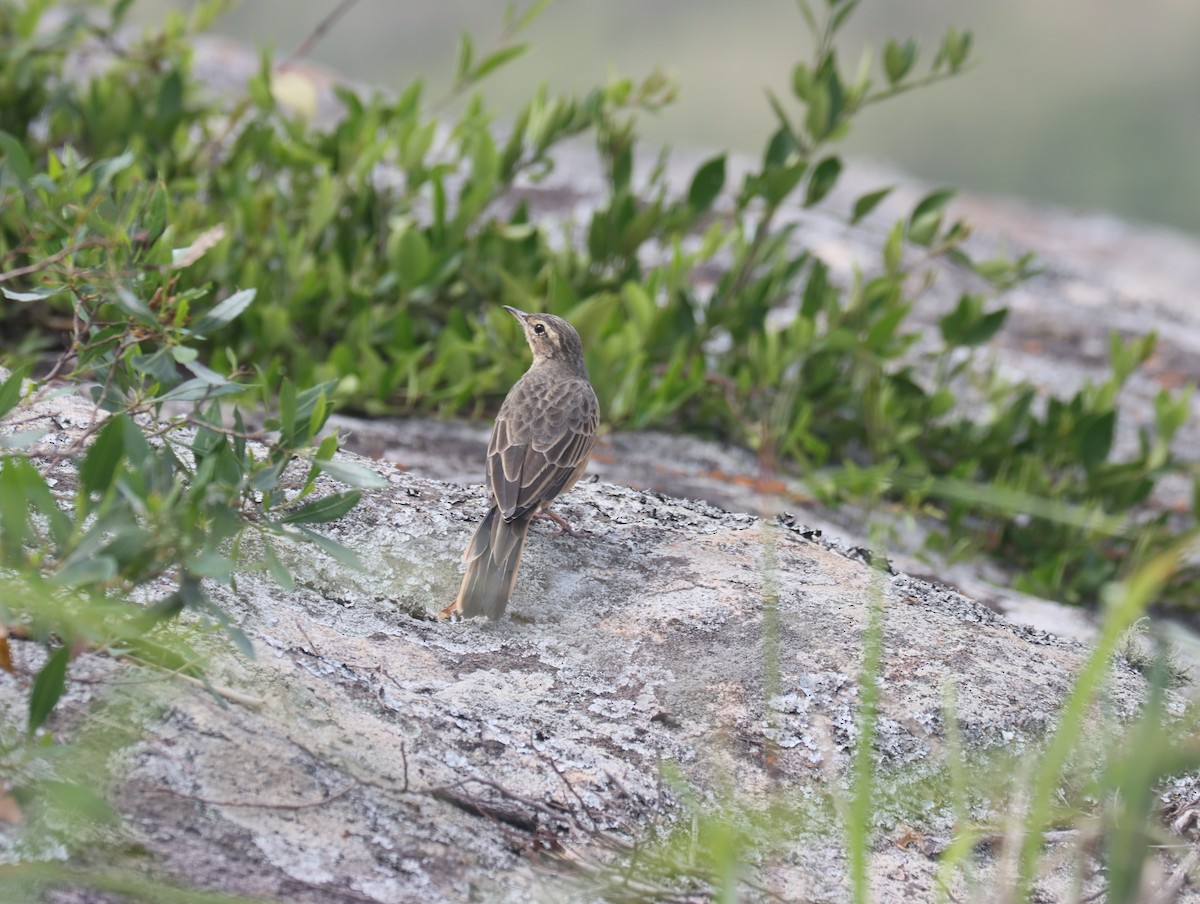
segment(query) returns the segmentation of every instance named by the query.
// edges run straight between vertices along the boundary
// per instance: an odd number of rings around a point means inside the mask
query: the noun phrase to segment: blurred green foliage
[[[474,87],[525,49],[516,39],[530,17],[511,16],[497,42],[484,53],[462,38],[453,94],[467,98],[460,116],[442,126],[419,81],[395,98],[338,90],[346,113],[335,125],[315,125],[276,100],[269,58],[240,98],[213,97],[192,75],[189,35],[209,24],[225,4],[209,1],[134,40],[117,31],[128,4],[108,4],[101,25],[77,15],[49,30],[36,28],[47,3],[4,4],[3,89],[6,206],[0,220],[0,259],[9,271],[34,264],[26,290],[35,292],[104,253],[72,207],[55,209],[33,177],[75,159],[159,188],[115,196],[105,212],[134,230],[129,241],[148,242],[169,210],[171,233],[163,246],[219,231],[224,237],[175,276],[175,293],[202,311],[206,299],[255,288],[256,302],[198,348],[211,372],[230,375],[252,361],[266,387],[331,383],[333,401],[372,413],[483,413],[498,401],[522,369],[499,304],[561,313],[580,327],[608,426],[692,429],[759,448],[772,462],[812,474],[814,491],[829,501],[899,493],[947,524],[935,541],[953,555],[985,547],[1021,570],[1024,589],[1071,600],[1090,600],[1126,563],[1167,535],[1166,516],[1113,532],[1113,518],[1136,509],[1164,476],[1189,469],[1170,455],[1170,442],[1186,414],[1187,393],[1159,396],[1157,425],[1131,460],[1111,461],[1117,394],[1133,369],[1153,350],[1153,338],[1113,344],[1112,378],[1042,407],[1032,387],[1009,385],[973,366],[973,353],[1003,326],[1006,311],[970,293],[941,322],[940,345],[918,355],[908,314],[939,258],[970,269],[1000,290],[1030,273],[1030,259],[973,261],[963,248],[970,227],[944,217],[951,191],[932,192],[891,230],[876,267],[843,287],[777,214],[787,205],[814,206],[835,187],[843,165],[833,150],[865,108],[956,74],[970,61],[971,35],[951,28],[925,66],[915,42],[886,44],[878,69],[843,70],[834,43],[856,4],[833,4],[824,19],[805,13],[816,40],[811,59],[795,65],[787,97],[768,93],[777,122],[758,165],[739,186],[727,185],[725,156],[704,162],[681,197],[668,190],[662,165],[634,184],[638,114],[671,102],[675,87],[658,73],[640,82],[617,78],[577,99],[537,91],[509,127],[499,128]],[[605,165],[607,197],[580,225],[580,245],[531,217],[515,188],[551,169],[556,145],[590,135]],[[65,295],[0,310],[5,336],[23,336],[23,350],[52,340]],[[959,484],[1062,503],[1091,516],[1028,519],[954,489]],[[64,51],[92,35],[116,52],[86,80],[63,77]],[[863,218],[887,195],[885,188],[857,199],[851,217]],[[700,271],[719,273],[711,289],[696,278]],[[146,360],[169,363],[163,348]]]
[[[65,723],[51,719],[72,687],[72,660],[92,650],[155,675],[181,676],[206,685],[205,658],[222,634],[251,656],[248,640],[209,596],[211,581],[231,585],[239,572],[266,571],[287,588],[293,581],[275,546],[307,542],[349,563],[354,554],[312,527],[344,515],[380,477],[356,465],[333,461],[339,438],[320,435],[332,408],[332,383],[298,390],[290,380],[239,366],[219,373],[203,363],[212,342],[255,306],[255,288],[219,293],[186,277],[218,240],[220,229],[186,230],[194,242],[180,243],[168,147],[185,121],[180,78],[128,60],[130,79],[98,80],[74,96],[62,80],[63,52],[94,30],[82,16],[67,17],[57,29],[38,29],[48,4],[0,4],[0,81],[4,86],[0,174],[0,322],[17,355],[39,363],[38,380],[24,364],[0,379],[0,420],[10,421],[0,440],[0,667],[14,674],[13,643],[28,647],[22,663],[32,670],[24,718],[0,720],[0,801],[22,814],[10,840],[27,866],[0,876],[0,897],[24,887],[32,897],[49,879],[30,865],[95,838],[92,828],[113,824],[101,784],[107,755],[134,737],[120,727],[150,703],[115,690],[69,729],[70,744],[58,738]],[[59,425],[61,444],[37,445],[57,425],[45,407],[66,383],[84,387],[98,406],[84,424]],[[247,428],[238,401],[253,403],[264,430]],[[160,886],[126,883],[126,892],[159,900]],[[181,28],[160,38],[173,55],[183,51]],[[316,493],[322,474],[352,489]],[[92,136],[79,146],[63,142],[58,130]],[[137,103],[139,91],[154,92],[153,116]],[[130,147],[114,130],[133,128]],[[45,127],[49,146],[30,134]]]
[[[231,582],[237,570],[256,566],[289,581],[273,550],[272,538],[309,540],[349,561],[353,555],[306,526],[341,516],[359,500],[357,489],[303,503],[322,472],[355,486],[379,486],[383,478],[344,463],[331,463],[338,437],[316,441],[331,410],[329,383],[298,392],[288,378],[268,383],[255,372],[219,374],[199,361],[205,341],[236,323],[253,305],[255,289],[236,291],[202,313],[192,307],[209,293],[206,288],[181,289],[182,276],[202,255],[210,237],[200,236],[198,246],[173,247],[174,230],[165,183],[144,178],[131,152],[91,163],[68,146],[43,158],[41,172],[10,150],[5,171],[6,202],[0,222],[28,237],[44,232],[67,253],[56,266],[40,268],[37,289],[19,292],[0,285],[11,319],[65,314],[71,341],[40,384],[26,382],[23,367],[0,384],[0,417],[45,399],[58,378],[85,385],[106,417],[95,416],[49,463],[76,460],[76,487],[68,496],[24,455],[47,432],[46,417],[24,416],[32,428],[0,437],[0,559],[13,586],[0,603],[4,624],[55,648],[33,687],[29,723],[31,733],[45,720],[63,690],[68,649],[75,645],[122,648],[122,654],[182,669],[151,641],[154,626],[187,608],[214,617],[249,654],[246,641],[210,602],[203,581]],[[226,410],[226,399],[253,397],[256,388],[279,413],[264,424],[274,435],[255,448],[238,406]],[[175,588],[149,607],[120,602],[165,579]],[[249,566],[238,550],[246,531],[255,533],[266,560]],[[286,486],[285,471],[296,458],[309,460],[307,475]]]
[[[946,24],[968,25],[978,35],[971,78],[913,93],[856,124],[846,146],[855,156],[889,161],[922,180],[960,185],[976,191],[1037,200],[1200,232],[1200,168],[1191,165],[1200,155],[1193,85],[1200,77],[1193,36],[1200,32],[1200,4],[1155,0],[1148,5],[1111,4],[1099,17],[1091,0],[1066,0],[1049,10],[1037,0],[937,0],[915,3],[861,3],[839,42],[844,59],[852,62],[866,45],[881,53],[888,37],[910,38],[934,34]],[[734,5],[714,0],[609,0],[603,3],[563,3],[552,6],[529,33],[535,49],[486,85],[488,100],[506,119],[527,100],[530,85],[544,78],[558,91],[584,90],[611,70],[636,73],[658,64],[677,75],[684,89],[669,115],[647,120],[639,129],[649,141],[752,153],[771,124],[771,112],[757,101],[763,84],[780,84],[809,39],[789,0]],[[361,4],[312,50],[313,59],[363,84],[400,85],[419,75],[440,86],[454,77],[448,49],[461,26],[488,35],[504,9],[492,0],[443,0],[437,4]],[[281,49],[295,47],[329,9],[328,0],[289,0],[288,16],[280,16],[271,4],[241,2],[215,25],[218,33],[238,40],[247,34]],[[138,0],[132,14],[141,22],[158,23],[167,8],[186,8],[192,0]]]

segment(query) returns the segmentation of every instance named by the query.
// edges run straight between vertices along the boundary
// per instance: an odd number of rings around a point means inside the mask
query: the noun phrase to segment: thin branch
[[[239,807],[274,810],[300,810],[321,807],[343,797],[351,791],[361,786],[357,781],[353,780],[345,786],[319,800],[296,803],[226,800],[216,800],[183,793],[164,785],[160,786],[161,790],[183,799],[202,803],[209,806],[232,807]]]
[[[1193,871],[1200,865],[1200,848],[1193,848],[1187,857],[1183,859],[1168,879],[1157,891],[1151,900],[1151,904],[1165,904],[1176,900],[1185,883],[1189,880]]]
[[[93,237],[67,246],[46,258],[31,264],[0,273],[0,282],[5,282],[9,280],[39,272],[56,264],[78,251],[91,247],[104,246],[109,244],[108,240]]]
[[[261,698],[250,696],[226,687],[206,682],[189,675],[178,673],[177,677],[200,688],[215,694],[229,701],[254,709],[260,709],[266,702]],[[148,665],[149,663],[138,661],[142,665]]]
[[[588,820],[591,824],[591,832],[599,832],[599,826],[591,809],[583,800],[572,784],[562,772],[551,757],[534,747],[539,757],[554,773],[579,805],[580,812],[587,815]]]
[[[275,67],[277,71],[282,71],[293,65],[309,53],[315,44],[324,37],[336,22],[356,4],[357,0],[342,0],[326,17],[320,21],[311,33],[280,63]]]

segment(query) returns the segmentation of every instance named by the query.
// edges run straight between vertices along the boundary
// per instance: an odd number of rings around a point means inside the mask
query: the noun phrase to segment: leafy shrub
[[[915,301],[909,286],[928,284],[931,260],[952,260],[1001,290],[1031,273],[1030,259],[973,261],[962,247],[970,228],[944,216],[952,192],[933,191],[889,232],[878,268],[838,286],[819,257],[798,245],[779,213],[786,205],[815,206],[836,186],[843,164],[832,148],[867,106],[954,75],[970,62],[971,35],[950,29],[924,72],[915,42],[886,44],[878,70],[863,66],[852,76],[840,66],[835,42],[855,3],[827,3],[823,20],[801,3],[814,37],[811,59],[795,65],[788,98],[769,95],[779,121],[758,165],[739,186],[728,186],[723,154],[699,166],[684,197],[673,197],[660,166],[639,186],[632,178],[637,113],[669,103],[674,88],[657,73],[640,83],[618,78],[578,99],[538,91],[507,129],[498,128],[474,87],[523,48],[515,39],[528,17],[512,18],[494,49],[480,57],[464,37],[453,95],[467,97],[461,115],[442,129],[419,81],[395,98],[338,91],[346,113],[335,125],[314,125],[275,100],[269,59],[240,99],[212,98],[191,74],[188,36],[221,10],[213,1],[136,41],[123,41],[117,30],[127,4],[111,4],[111,22],[86,30],[75,19],[41,37],[35,28],[46,3],[5,6],[4,94],[8,192],[22,192],[20,177],[71,149],[81,158],[115,161],[162,187],[176,235],[195,236],[219,226],[227,237],[176,277],[179,295],[211,289],[210,298],[254,286],[259,298],[229,329],[199,347],[210,369],[225,375],[254,360],[269,387],[288,375],[298,386],[332,381],[337,402],[371,412],[479,413],[499,400],[522,366],[495,338],[509,330],[498,304],[548,309],[578,322],[610,426],[672,425],[750,444],[775,463],[812,473],[815,489],[829,500],[899,494],[945,520],[944,547],[953,553],[984,546],[1023,568],[1029,590],[1089,600],[1149,538],[1166,536],[1163,520],[1112,533],[1113,520],[1143,503],[1161,477],[1184,469],[1168,452],[1187,399],[1161,395],[1156,429],[1130,461],[1111,461],[1116,392],[1152,347],[1152,339],[1113,345],[1113,379],[1038,411],[1032,387],[1007,385],[973,367],[971,353],[1003,327],[1006,311],[968,294],[940,321],[941,346],[918,357],[908,315]],[[607,172],[607,198],[582,226],[579,248],[531,219],[525,204],[499,204],[517,185],[545,174],[561,141],[591,134]],[[75,240],[68,221],[34,231],[17,203],[0,222],[0,251],[8,267],[52,258]],[[64,80],[61,55],[92,30],[118,50],[108,67],[82,83]],[[54,300],[3,318],[46,330],[62,313],[61,301]],[[968,413],[958,400],[963,380],[974,379],[986,404]],[[867,216],[888,194],[885,188],[857,199],[851,219]],[[1029,498],[1059,506],[1030,520],[1013,514]],[[720,272],[711,291],[695,279],[700,268]],[[796,313],[780,323],[767,315],[782,308]]]
[[[1110,461],[1118,389],[1153,348],[1152,338],[1113,346],[1113,377],[1039,413],[1030,386],[1010,386],[973,368],[970,353],[1001,329],[1007,312],[969,294],[940,322],[942,345],[918,359],[907,317],[915,301],[908,288],[939,257],[970,268],[999,289],[1031,273],[1030,259],[972,261],[962,248],[969,227],[944,218],[951,191],[932,192],[890,231],[878,269],[836,286],[824,262],[794,241],[794,225],[778,223],[784,205],[815,206],[835,187],[843,165],[830,149],[869,105],[957,73],[969,62],[971,35],[950,29],[924,74],[914,42],[886,44],[880,70],[847,75],[838,63],[835,38],[856,4],[839,1],[821,21],[802,3],[815,38],[812,59],[794,68],[789,102],[770,95],[780,124],[741,187],[728,186],[723,154],[700,165],[684,197],[669,193],[661,167],[635,187],[636,113],[668,104],[674,89],[663,77],[613,81],[581,98],[553,97],[541,89],[502,133],[476,93],[453,124],[442,131],[418,81],[396,99],[338,91],[346,113],[335,126],[315,126],[276,102],[268,60],[239,101],[207,97],[190,73],[187,35],[221,8],[212,2],[120,52],[108,70],[57,97],[15,95],[0,102],[28,115],[10,124],[12,156],[47,161],[65,144],[90,157],[120,159],[163,186],[178,235],[194,235],[220,225],[228,236],[179,276],[178,291],[258,289],[258,302],[205,350],[210,368],[230,374],[244,361],[258,361],[269,386],[286,374],[300,385],[334,380],[336,400],[370,412],[479,412],[497,402],[522,366],[495,341],[508,327],[499,303],[550,310],[573,319],[584,331],[607,422],[614,426],[674,425],[750,444],[773,461],[817,474],[813,487],[830,500],[900,492],[946,519],[945,549],[984,546],[1024,569],[1027,589],[1072,598],[1090,599],[1147,537],[1165,537],[1164,519],[1112,533],[1113,519],[1143,503],[1161,476],[1182,470],[1168,450],[1186,412],[1187,394],[1159,396],[1157,428],[1130,461]],[[517,185],[547,172],[559,142],[592,134],[608,177],[608,197],[583,226],[584,247],[564,246],[546,226],[531,223],[525,205],[497,205]],[[523,48],[513,41],[529,16],[511,21],[494,49],[480,59],[464,36],[453,93],[463,95]],[[32,261],[63,250],[63,232],[31,236],[14,211],[0,248]],[[957,401],[963,379],[976,379],[987,407],[968,415]],[[1032,521],[1012,514],[1029,498],[1059,506]],[[888,195],[885,188],[857,199],[851,219],[862,219]],[[698,287],[696,272],[717,267],[721,273],[711,292]],[[69,46],[83,31],[67,25],[50,43]],[[767,315],[783,306],[796,314],[779,326]],[[45,135],[35,136],[33,111],[41,109]],[[39,311],[43,327],[57,311],[52,303]],[[728,187],[733,208],[718,204]],[[35,13],[18,20],[28,33]],[[116,3],[110,36],[124,7]],[[924,250],[915,263],[904,248]]]
[[[2,286],[6,329],[37,321],[65,337],[65,349],[36,383],[22,366],[0,381],[0,419],[14,418],[0,437],[0,667],[13,672],[10,637],[38,643],[44,650],[29,690],[24,737],[11,737],[12,720],[0,726],[0,761],[6,765],[0,800],[15,800],[45,815],[25,820],[24,838],[106,816],[87,767],[77,767],[82,743],[55,744],[47,722],[69,685],[71,660],[82,650],[97,650],[153,671],[203,680],[204,647],[216,627],[252,656],[246,637],[210,599],[205,582],[233,583],[236,573],[261,569],[289,588],[292,581],[275,544],[306,542],[353,564],[354,555],[310,526],[341,516],[358,502],[360,489],[384,483],[373,472],[333,459],[338,437],[319,438],[331,409],[331,383],[298,391],[289,379],[267,382],[258,371],[216,372],[201,362],[202,348],[254,307],[255,289],[242,289],[209,306],[205,287],[179,288],[215,239],[211,231],[185,247],[174,247],[176,233],[165,183],[148,180],[131,153],[90,162],[67,146],[34,162],[10,139],[0,183],[5,233],[21,235],[18,254],[30,261],[0,276],[33,276],[37,287],[25,292]],[[89,421],[66,430],[67,445],[37,445],[52,423],[50,412],[35,407],[59,391],[58,380],[87,387],[99,407]],[[247,428],[235,398],[271,399],[265,433]],[[322,473],[355,489],[312,496]],[[108,732],[95,757],[116,746],[115,732]],[[186,609],[193,617],[182,627],[175,617]],[[131,705],[110,700],[113,710]]]

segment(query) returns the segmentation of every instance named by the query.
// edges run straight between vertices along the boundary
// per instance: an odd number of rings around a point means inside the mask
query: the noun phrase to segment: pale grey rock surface
[[[456,591],[460,554],[484,508],[482,487],[441,484],[375,462],[388,481],[328,532],[357,551],[367,568],[355,573],[299,547],[286,557],[298,584],[291,593],[254,574],[213,595],[254,643],[255,660],[218,650],[208,673],[224,698],[187,685],[162,685],[136,736],[117,755],[114,799],[140,852],[131,865],[190,885],[286,901],[339,902],[598,900],[597,891],[566,874],[585,863],[593,880],[615,861],[606,836],[630,841],[678,818],[680,812],[661,772],[667,763],[703,797],[730,790],[745,804],[814,801],[807,823],[781,853],[754,866],[755,881],[788,900],[847,901],[844,840],[818,802],[826,789],[843,787],[855,737],[863,631],[872,602],[882,606],[885,627],[878,748],[881,782],[875,820],[882,834],[871,858],[876,900],[887,904],[932,896],[936,859],[953,826],[947,805],[916,806],[904,787],[943,780],[945,691],[955,685],[962,736],[974,751],[1019,754],[1049,727],[1088,649],[1019,625],[944,587],[868,568],[861,551],[829,545],[786,517],[770,521],[588,478],[563,500],[558,511],[592,536],[578,540],[535,525],[507,620],[441,624],[432,617]],[[89,652],[77,659],[63,720],[101,694],[88,677],[139,679],[139,672]],[[89,405],[70,394],[44,403],[46,452],[59,448],[90,421]],[[1117,718],[1134,713],[1144,692],[1144,678],[1118,660],[1104,707]],[[11,713],[20,707],[20,682],[0,674],[0,698]],[[1042,884],[1048,899],[1059,900],[1068,877],[1060,870]],[[978,864],[985,880],[1000,868],[985,850]],[[60,463],[57,489],[69,493],[73,474]],[[766,673],[772,639],[776,639],[777,672]],[[62,900],[108,900],[92,893]]]

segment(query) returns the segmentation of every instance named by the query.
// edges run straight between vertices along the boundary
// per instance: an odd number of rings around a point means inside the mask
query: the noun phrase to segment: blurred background
[[[881,105],[863,117],[845,146],[848,153],[898,166],[930,182],[1060,204],[1084,212],[1105,212],[1200,233],[1200,3],[1195,0],[1057,0],[864,0],[848,28],[855,54],[843,62],[853,72],[862,44],[916,38],[928,63],[946,26],[974,31],[975,67],[955,80]],[[638,78],[658,67],[676,77],[681,88],[678,103],[642,125],[645,138],[667,144],[760,153],[774,122],[762,90],[768,85],[786,97],[792,64],[810,50],[804,21],[791,0],[733,3],[711,0],[557,0],[526,34],[532,51],[488,81],[485,93],[501,112],[515,110],[543,79],[554,89],[583,91],[615,74]],[[450,85],[458,32],[471,31],[479,59],[500,31],[504,5],[498,0],[441,0],[437,3],[360,0],[308,56],[357,79],[393,89],[423,77],[436,98]],[[219,33],[286,53],[301,42],[338,0],[245,0],[216,27]],[[134,7],[142,22],[157,21],[169,7],[188,8],[190,0],[143,0]]]

